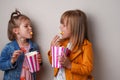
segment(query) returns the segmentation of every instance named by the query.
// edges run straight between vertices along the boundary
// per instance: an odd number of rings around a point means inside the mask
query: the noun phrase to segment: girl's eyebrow
[[[27,23],[24,25],[31,25],[31,23]]]

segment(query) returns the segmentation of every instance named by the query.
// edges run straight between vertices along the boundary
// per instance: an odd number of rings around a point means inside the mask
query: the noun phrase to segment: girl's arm
[[[81,61],[82,60],[81,62],[77,61],[78,62],[74,61],[71,63],[71,72],[76,74],[87,75],[91,74],[93,67],[93,57],[92,46],[91,45],[87,45],[86,47],[85,45],[82,55],[81,59],[82,57]],[[80,54],[79,56],[81,56]],[[79,60],[79,59],[78,58],[78,60]]]
[[[9,49],[7,45],[2,51],[0,57],[0,69],[3,70],[3,71],[12,69],[16,67],[16,63],[12,64],[11,62],[11,58],[12,56],[10,52],[11,52],[10,49],[10,47]]]

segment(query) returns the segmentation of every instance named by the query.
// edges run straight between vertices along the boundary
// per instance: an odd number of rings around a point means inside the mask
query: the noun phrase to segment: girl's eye
[[[29,26],[32,27],[32,25]]]
[[[29,27],[27,26],[26,24],[25,28]]]
[[[63,23],[63,27],[66,27],[65,23],[64,25]]]

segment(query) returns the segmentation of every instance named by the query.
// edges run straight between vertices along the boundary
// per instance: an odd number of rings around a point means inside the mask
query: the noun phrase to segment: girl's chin
[[[69,39],[66,37],[61,37],[61,39]]]
[[[32,37],[33,36],[29,36],[28,39],[31,39]]]

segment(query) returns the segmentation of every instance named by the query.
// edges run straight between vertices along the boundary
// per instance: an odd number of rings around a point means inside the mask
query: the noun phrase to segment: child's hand
[[[37,54],[37,59],[39,64],[43,63],[42,62],[42,59],[41,54]]]
[[[11,63],[14,64],[15,63],[19,56],[22,52],[21,50],[18,50],[14,51],[14,52],[11,59]]]
[[[59,42],[58,42],[60,38],[60,36],[56,35],[51,42],[51,43],[50,47],[55,46],[59,46]]]
[[[71,69],[71,63],[69,59],[67,57],[64,52],[62,52],[62,56],[58,56],[59,61],[62,66],[66,68]]]

